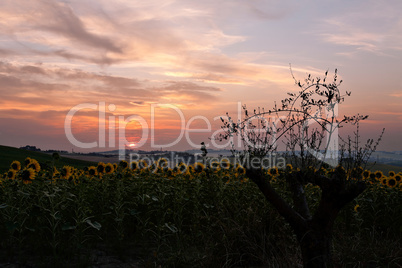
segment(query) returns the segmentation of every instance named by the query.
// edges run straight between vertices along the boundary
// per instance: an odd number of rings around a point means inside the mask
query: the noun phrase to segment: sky
[[[330,76],[336,68],[343,82],[339,89],[353,92],[338,109],[341,114],[362,114],[370,116],[360,127],[361,139],[377,138],[385,127],[385,132],[378,149],[390,151],[402,150],[402,36],[402,0],[373,1],[369,0],[318,0],[296,1],[274,0],[223,0],[219,1],[167,0],[136,1],[132,0],[32,0],[0,0],[0,144],[15,147],[34,145],[44,150],[57,149],[80,152],[105,151],[122,146],[146,150],[158,149],[181,150],[197,148],[203,140],[210,149],[215,146],[209,138],[218,132],[222,124],[219,118],[227,113],[237,115],[240,106],[245,105],[250,109],[261,107],[270,108],[297,88],[290,72],[290,65],[296,79],[303,80],[307,75],[322,76],[328,69]],[[340,129],[340,134],[348,134],[346,129]]]

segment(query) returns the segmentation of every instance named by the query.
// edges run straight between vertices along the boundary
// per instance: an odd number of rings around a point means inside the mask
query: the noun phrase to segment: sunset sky
[[[195,146],[208,139],[222,124],[218,118],[228,112],[236,115],[239,101],[251,109],[258,107],[272,108],[274,102],[286,97],[286,93],[297,90],[290,72],[289,63],[296,78],[302,80],[310,73],[314,76],[322,76],[328,69],[331,76],[336,67],[343,82],[341,90],[352,91],[351,95],[339,109],[342,114],[367,114],[370,118],[361,125],[362,138],[375,138],[386,128],[379,150],[402,150],[402,0],[373,1],[369,0],[305,1],[265,0],[225,0],[219,1],[161,0],[62,0],[0,0],[0,144],[17,147],[29,144],[45,149],[59,149],[80,151],[104,151],[117,147],[119,136],[119,116],[124,119],[134,115],[143,120],[149,129],[141,128],[139,121],[128,124],[125,138],[130,143],[144,142],[135,148],[149,150],[153,140],[155,147],[175,141],[179,137],[182,124],[191,129],[207,129],[206,118],[211,124],[211,130],[199,133],[189,133],[190,139]],[[96,109],[83,109],[76,112],[72,120],[71,131],[76,139],[84,143],[98,142],[95,148],[78,148],[67,139],[65,132],[65,118],[72,107],[85,103],[95,105]],[[105,142],[104,147],[99,139],[99,110],[105,108]],[[181,150],[194,148],[183,135],[178,144],[168,149]],[[154,111],[154,125],[150,120]]]

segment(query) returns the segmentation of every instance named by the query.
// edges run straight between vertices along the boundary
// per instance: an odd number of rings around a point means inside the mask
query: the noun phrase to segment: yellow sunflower
[[[236,169],[236,173],[239,175],[244,175],[246,172],[246,170],[243,166],[239,165]]]
[[[223,158],[220,163],[220,167],[223,169],[229,169],[231,165],[229,160],[227,158]]]
[[[21,178],[24,184],[28,184],[32,183],[32,182],[35,178],[35,171],[31,168],[27,168],[23,170],[21,174]]]
[[[123,160],[119,162],[119,167],[121,167],[123,169],[127,169],[129,166],[128,162],[124,160]]]
[[[39,172],[41,168],[40,169],[40,165],[35,159],[31,159],[31,161],[29,165],[26,167],[34,169],[34,171],[38,173]]]
[[[375,174],[375,178],[378,180],[381,180],[383,176],[383,175],[382,171],[378,171],[378,170],[373,174]]]
[[[358,212],[358,208],[361,206],[358,204],[354,207],[354,211],[357,212]]]
[[[167,172],[169,170],[173,170],[167,165],[163,167],[160,167],[160,168],[163,172]]]
[[[15,179],[17,171],[13,169],[10,169],[6,174],[6,178],[11,179],[11,180]]]
[[[389,177],[394,177],[396,174],[394,171],[389,171]]]
[[[280,173],[279,172],[277,167],[272,167],[274,168],[270,168],[268,171],[268,175],[269,174],[272,176],[276,176]]]
[[[17,171],[19,171],[21,168],[21,163],[18,161],[13,161],[10,166],[12,170]]]
[[[219,162],[215,161],[211,161],[209,165],[212,170],[212,171],[217,172],[220,170],[220,166]]]
[[[100,174],[105,172],[105,167],[106,167],[105,163],[101,162],[99,162],[97,166],[97,172]]]
[[[394,176],[396,177],[394,177],[397,183],[400,183],[402,178],[402,174],[400,173],[399,173]]]
[[[60,173],[63,179],[68,179],[72,174],[72,167],[68,166],[63,166],[63,168],[62,168]]]
[[[363,178],[367,179],[368,178],[370,177],[371,173],[369,170],[365,170],[363,173]]]
[[[397,184],[397,183],[394,177],[389,177],[387,180],[386,185],[391,188],[395,187]]]
[[[180,162],[177,167],[178,167],[178,171],[181,173],[186,173],[188,169],[187,165],[185,163],[181,162]]]
[[[96,176],[97,174],[97,168],[94,166],[90,166],[88,169],[88,174],[91,176]]]
[[[139,165],[137,161],[132,161],[130,164],[130,168],[135,171],[136,170],[139,168]]]
[[[293,166],[291,164],[287,164],[286,166],[286,170],[291,172],[293,170]]]
[[[142,160],[138,161],[138,168],[143,169],[145,169],[148,165],[148,164],[145,160]]]
[[[113,164],[109,163],[107,163],[105,167],[105,172],[106,174],[110,174],[114,172],[114,168]]]
[[[161,168],[169,167],[168,166],[168,160],[165,158],[160,158],[157,162],[157,166]]]
[[[167,169],[165,166],[164,171],[166,175],[169,179],[174,179],[173,172],[173,170],[167,167]]]
[[[194,171],[198,173],[201,173],[205,168],[204,164],[200,162],[196,162],[195,164],[194,162]]]
[[[355,179],[360,179],[362,177],[363,171],[364,171],[362,167],[358,166],[360,167],[353,168],[351,172],[351,176]]]
[[[32,159],[29,157],[27,157],[24,162],[24,163],[26,167],[31,163]]]

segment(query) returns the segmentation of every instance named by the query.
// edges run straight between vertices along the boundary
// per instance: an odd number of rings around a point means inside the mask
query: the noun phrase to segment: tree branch
[[[306,219],[293,209],[275,190],[271,185],[266,177],[262,173],[260,169],[246,169],[246,173],[249,178],[254,182],[255,182],[266,199],[269,202],[276,208],[280,215],[284,217],[288,221],[292,227],[296,230],[303,226],[304,228],[306,224]]]

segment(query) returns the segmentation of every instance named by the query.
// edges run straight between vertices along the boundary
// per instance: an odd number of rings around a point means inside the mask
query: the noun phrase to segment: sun
[[[132,144],[127,145],[132,148],[133,147],[135,147],[135,143],[130,143]]]

